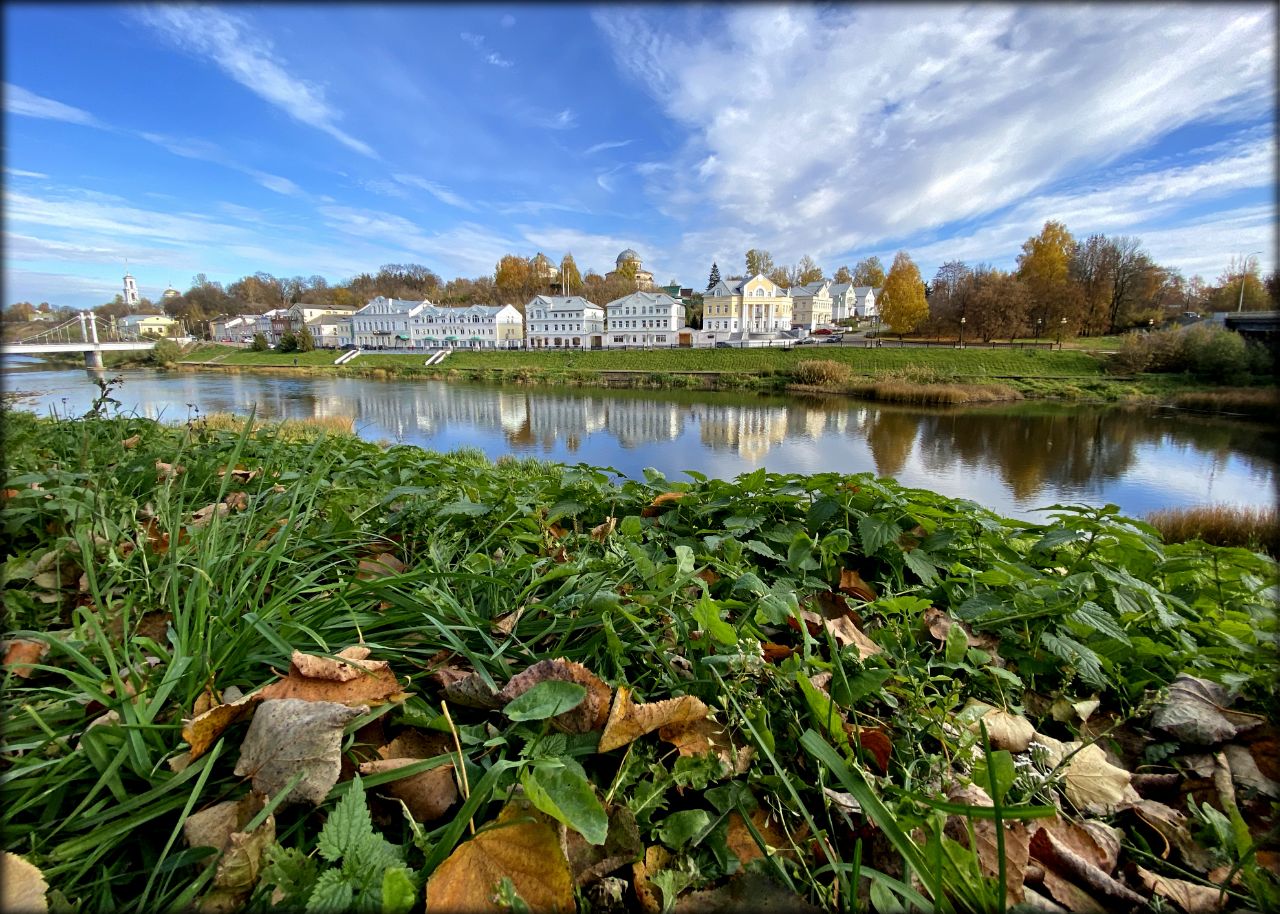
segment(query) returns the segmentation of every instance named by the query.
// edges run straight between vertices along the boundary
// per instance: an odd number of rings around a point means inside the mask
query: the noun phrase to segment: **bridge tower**
[[[90,342],[96,347],[99,342],[97,329],[96,315],[91,311],[86,311],[79,314],[81,326],[82,338],[85,342]],[[95,348],[85,350],[84,356],[86,368],[92,370],[100,370],[104,368],[101,351]]]

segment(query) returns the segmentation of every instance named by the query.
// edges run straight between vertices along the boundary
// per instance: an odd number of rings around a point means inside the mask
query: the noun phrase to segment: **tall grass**
[[[1262,418],[1275,418],[1280,412],[1280,390],[1274,388],[1241,388],[1207,391],[1193,391],[1177,394],[1172,401],[1172,405],[1179,408],[1218,412],[1234,413]]]
[[[273,434],[284,440],[292,440],[313,438],[320,434],[355,435],[355,419],[348,416],[323,416],[280,420],[268,422],[260,420],[253,421],[252,430],[256,432],[269,427]],[[246,419],[229,413],[211,413],[195,421],[204,428],[214,431],[237,431],[245,427]]]
[[[958,384],[914,383],[906,381],[884,381],[870,384],[855,385],[849,389],[858,396],[879,401],[905,403],[921,405],[955,405],[982,402],[991,402],[1022,399],[1022,394],[1008,385],[990,384]]]
[[[1280,514],[1275,507],[1257,507],[1213,505],[1155,511],[1147,515],[1146,520],[1159,531],[1166,542],[1179,543],[1197,540],[1215,546],[1240,546],[1262,551],[1274,557],[1280,556]]]

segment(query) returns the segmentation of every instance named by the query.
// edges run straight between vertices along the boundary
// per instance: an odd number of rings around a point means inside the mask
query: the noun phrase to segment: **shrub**
[[[1202,323],[1188,327],[1149,332],[1137,332],[1126,335],[1119,350],[1108,359],[1108,369],[1114,373],[1165,373],[1188,372],[1203,380],[1225,383],[1237,382],[1252,374],[1265,373],[1271,364],[1270,354],[1263,349],[1249,344],[1237,332]]]
[[[309,329],[304,327],[297,335],[296,340],[296,351],[301,352],[309,352],[315,349],[314,337]]]
[[[848,383],[851,373],[850,367],[846,364],[829,360],[805,360],[797,363],[792,372],[792,379],[799,383],[820,386],[842,386]]]
[[[287,353],[298,351],[298,338],[291,330],[284,333],[276,347],[278,352]]]
[[[180,347],[172,340],[160,339],[155,344],[149,355],[149,360],[152,364],[163,367],[167,367],[177,361],[181,353]]]
[[[254,352],[264,352],[268,351],[270,347],[265,335],[259,332],[254,334],[252,342],[249,349]]]

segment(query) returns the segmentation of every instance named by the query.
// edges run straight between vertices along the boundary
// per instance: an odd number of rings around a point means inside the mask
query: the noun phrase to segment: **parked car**
[[[820,340],[816,337],[806,337],[808,338],[801,339],[796,342],[796,345],[816,345]]]
[[[721,341],[715,343],[715,348],[734,348],[732,343]]]
[[[814,335],[819,336],[831,335],[833,331],[827,328],[820,328],[813,331]]]
[[[349,344],[344,344],[339,348],[343,351],[349,351],[354,350],[358,347],[354,344],[348,343]]]
[[[843,341],[843,335],[836,335],[832,334],[834,335],[826,336],[823,340],[823,342],[830,343],[837,343]]]

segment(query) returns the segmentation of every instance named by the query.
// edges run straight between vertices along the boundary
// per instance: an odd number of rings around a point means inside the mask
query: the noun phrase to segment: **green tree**
[[[775,265],[769,252],[758,249],[747,250],[745,257],[746,275],[749,278],[759,274],[767,276],[775,269]]]
[[[889,273],[884,282],[878,303],[882,320],[892,332],[901,336],[915,329],[928,317],[929,307],[924,292],[924,285],[918,268],[905,251],[898,251]]]
[[[708,291],[721,281],[721,278],[717,263],[713,262],[708,281],[707,288]]]
[[[250,347],[250,351],[259,352],[263,352],[268,351],[270,347],[266,336],[260,332],[256,332],[253,337]]]
[[[883,265],[877,255],[860,260],[855,266],[852,276],[852,281],[855,286],[869,286],[875,288],[883,287],[886,280],[886,275]]]
[[[297,334],[296,341],[296,352],[309,352],[315,350],[315,342],[313,334],[309,328],[305,327]]]
[[[701,329],[703,320],[704,308],[704,296],[698,292],[684,299],[686,310],[686,324],[695,329]]]
[[[290,353],[298,351],[298,340],[296,335],[292,330],[288,330],[282,335],[276,348],[278,352],[285,353]]]
[[[848,266],[842,265],[836,272],[833,278],[833,282],[837,284],[848,284],[853,283],[853,275]]]
[[[157,340],[148,357],[148,361],[152,364],[162,367],[166,367],[175,363],[181,354],[180,348],[174,341],[164,338]]]

